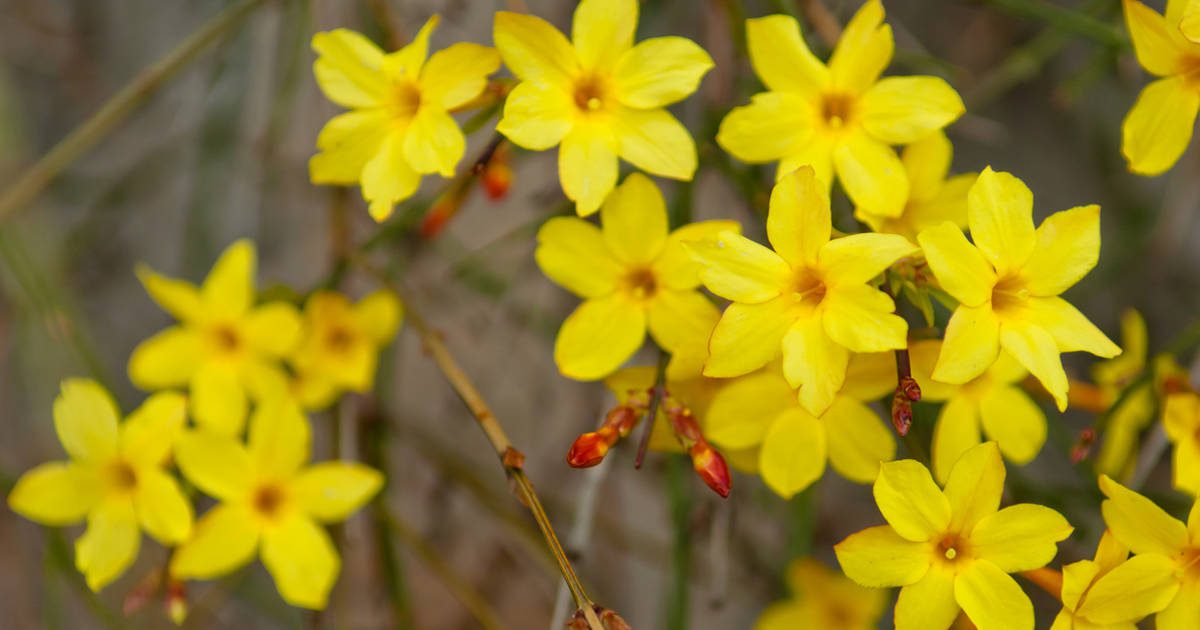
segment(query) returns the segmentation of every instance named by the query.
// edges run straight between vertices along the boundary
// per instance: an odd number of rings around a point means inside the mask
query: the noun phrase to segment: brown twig
[[[651,394],[651,398],[641,436],[635,461],[635,469],[640,469],[643,465],[649,442],[656,421],[658,410],[665,390],[665,371],[670,356],[665,352],[660,350],[657,367],[655,383]]]
[[[836,45],[841,35],[841,27],[833,14],[824,4],[821,0],[804,0],[803,9],[805,16],[824,44],[832,48]]]

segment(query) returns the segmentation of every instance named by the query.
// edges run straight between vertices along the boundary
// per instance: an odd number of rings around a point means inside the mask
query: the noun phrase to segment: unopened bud
[[[688,451],[692,461],[694,470],[707,486],[723,498],[727,498],[731,491],[732,480],[727,463],[721,454],[705,442],[698,442]]]
[[[167,585],[165,601],[166,612],[171,621],[177,625],[182,625],[186,619],[189,611],[187,599],[186,587],[184,582],[170,578]]]
[[[585,468],[595,466],[602,462],[607,453],[610,449],[611,445],[606,437],[599,432],[589,432],[581,435],[573,442],[567,455],[567,461],[570,466],[576,468]]]
[[[484,169],[482,176],[482,182],[485,193],[489,199],[496,201],[504,198],[509,192],[513,178],[513,172],[505,156],[500,154],[504,149],[502,147]]]
[[[626,621],[614,611],[602,607],[598,605],[593,605],[593,609],[604,630],[632,630]],[[566,630],[590,630],[587,618],[583,610],[579,608],[565,624]]]
[[[898,385],[898,389],[910,401],[915,402],[921,400],[921,391],[918,382],[911,376],[903,376]]]
[[[1095,441],[1096,435],[1095,430],[1088,426],[1081,431],[1077,440],[1070,450],[1070,459],[1073,464],[1078,464],[1087,458]]]
[[[912,402],[900,388],[897,388],[892,400],[891,411],[891,422],[897,434],[903,437],[909,432],[913,421]]]

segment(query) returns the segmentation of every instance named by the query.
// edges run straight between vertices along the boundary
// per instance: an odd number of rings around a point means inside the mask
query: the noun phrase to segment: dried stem
[[[639,469],[642,467],[659,408],[665,390],[665,375],[666,367],[670,357],[666,352],[660,351],[656,371],[656,380],[652,391],[650,403],[647,411],[635,461],[635,468]]]

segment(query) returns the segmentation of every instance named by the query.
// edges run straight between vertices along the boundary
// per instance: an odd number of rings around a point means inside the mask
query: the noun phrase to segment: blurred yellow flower
[[[499,57],[494,49],[470,43],[458,43],[427,57],[429,36],[440,20],[436,14],[427,21],[410,44],[393,53],[385,53],[365,36],[346,29],[315,33],[311,44],[318,57],[313,66],[318,85],[330,100],[352,110],[328,121],[316,140],[320,152],[309,161],[310,178],[314,184],[360,184],[372,217],[379,222],[389,217],[395,204],[413,195],[423,174],[434,173],[451,178],[465,151],[465,137],[449,112],[478,97],[487,86],[487,76],[499,69]]]
[[[128,364],[129,377],[136,386],[146,390],[186,387],[190,393],[189,400],[193,419],[207,430],[225,435],[241,434],[250,397],[260,399],[285,379],[279,361],[292,349],[298,338],[301,320],[294,306],[281,301],[255,306],[256,253],[254,244],[247,240],[239,240],[227,248],[200,287],[158,274],[143,265],[137,268],[138,277],[152,299],[180,322],[142,342],[134,349]]]
[[[791,562],[787,572],[787,582],[794,597],[772,605],[762,612],[753,630],[793,630],[810,629],[833,630],[875,630],[887,603],[887,592],[882,589],[865,588],[825,567],[822,563],[810,558],[802,558]]]
[[[1163,422],[1168,437],[1174,446],[1173,455],[1173,479],[1174,487],[1195,496],[1200,495],[1200,396],[1193,392],[1180,392],[1171,394],[1167,397],[1164,405]]]
[[[948,220],[963,228],[967,228],[967,193],[977,177],[975,173],[962,174],[948,177],[953,151],[952,145],[944,133],[938,131],[904,148],[900,157],[909,183],[907,199],[900,214],[894,217],[874,214],[862,207],[856,209],[855,217],[869,226],[874,232],[901,234],[914,243],[920,231]]]
[[[380,290],[353,304],[342,294],[330,291],[319,291],[308,297],[303,314],[304,320],[300,342],[288,359],[298,377],[293,380],[293,393],[306,409],[319,409],[329,406],[343,391],[368,392],[373,385],[379,351],[393,339],[402,319],[402,305],[392,291]]]
[[[251,418],[247,445],[231,437],[199,430],[187,433],[178,440],[175,453],[180,470],[196,487],[221,502],[198,521],[193,536],[176,550],[170,565],[171,574],[178,579],[210,579],[230,572],[252,561],[258,552],[284,600],[295,606],[322,609],[341,568],[337,551],[321,523],[341,522],[372,498],[382,486],[383,476],[373,469],[352,462],[327,462],[305,467],[310,458],[310,432],[308,422],[294,401],[281,395],[259,405]]]
[[[1099,472],[1120,479],[1132,473],[1136,464],[1139,434],[1154,419],[1157,408],[1156,391],[1164,378],[1178,370],[1169,355],[1156,357],[1153,366],[1156,375],[1153,380],[1137,385],[1120,400],[1121,392],[1147,369],[1148,348],[1146,323],[1138,311],[1131,308],[1123,312],[1121,319],[1121,355],[1092,366],[1092,377],[1098,387],[1105,406],[1120,405],[1110,411],[1108,422],[1104,429],[1094,468]]]
[[[1123,0],[1126,22],[1138,61],[1145,70],[1159,78],[1144,88],[1122,124],[1122,151],[1132,172],[1148,176],[1159,175],[1172,167],[1189,145],[1200,103],[1200,94],[1195,83],[1195,76],[1200,67],[1200,44],[1185,37],[1183,30],[1194,28],[1183,24],[1186,0],[1172,0],[1168,2],[1166,15],[1159,14],[1137,0]],[[1196,19],[1188,24],[1200,24]]]
[[[1130,600],[1117,611],[1149,613],[1159,609],[1154,626],[1160,630],[1192,630],[1200,626],[1200,501],[1193,505],[1186,524],[1173,518],[1147,498],[1102,475],[1099,480],[1100,489],[1108,498],[1102,504],[1103,517],[1113,536],[1135,554],[1130,564],[1137,560],[1137,571],[1131,570],[1126,579],[1113,585],[1114,597],[1122,596]]]
[[[834,547],[844,573],[859,584],[874,587],[902,587],[895,609],[896,629],[944,630],[950,626],[961,608],[979,630],[1031,630],[1034,625],[1033,607],[1027,595],[1008,574],[1040,568],[1056,556],[1058,542],[1068,537],[1074,528],[1055,510],[1032,504],[1017,504],[998,511],[1006,472],[996,444],[988,441],[967,451],[955,464],[943,489],[939,489],[924,466],[912,459],[883,463],[874,487],[875,500],[888,525],[872,527],[852,535]]]
[[[894,300],[868,283],[899,259],[918,250],[903,237],[895,234],[857,234],[831,240],[830,199],[811,168],[806,166],[779,180],[771,193],[766,234],[775,251],[732,232],[721,232],[715,241],[688,244],[693,254],[704,266],[700,277],[711,292],[732,301],[712,334],[704,374],[715,378],[748,374],[783,354],[783,372],[807,412],[818,417],[828,409],[843,382],[851,352],[878,352],[906,347],[907,323],[894,313]]]
[[[181,394],[164,392],[151,396],[121,424],[120,414],[109,393],[96,382],[85,379],[69,379],[63,382],[53,409],[55,428],[70,460],[42,464],[20,476],[7,500],[14,512],[45,525],[68,526],[87,518],[87,531],[75,542],[76,564],[92,590],[98,590],[120,576],[137,559],[142,529],[166,546],[185,541],[192,532],[193,510],[174,478],[164,470],[174,442],[186,423],[186,401]]]
[[[669,352],[709,333],[718,310],[699,290],[698,266],[683,249],[682,242],[712,238],[719,232],[735,233],[741,229],[734,221],[708,221],[689,224],[668,234],[668,219],[663,199],[656,185],[646,176],[634,172],[607,198],[600,213],[602,228],[576,217],[555,217],[546,222],[538,232],[535,256],[540,269],[552,280],[586,300],[564,321],[556,340],[554,356],[561,373],[576,380],[596,380],[614,372],[642,346],[647,329],[660,347]]]
[[[786,500],[804,490],[823,475],[827,462],[842,476],[858,483],[870,483],[877,477],[880,462],[891,460],[895,454],[895,443],[892,431],[865,402],[879,399],[896,387],[894,359],[890,353],[853,354],[846,371],[846,383],[823,416],[815,417],[801,406],[776,362],[757,372],[733,379],[716,393],[706,415],[708,437],[719,446],[735,451],[758,449],[758,470],[767,486]]]
[[[918,238],[928,263],[942,288],[959,302],[946,329],[945,338],[932,378],[946,383],[961,384],[976,378],[995,362],[1002,347],[1039,380],[1055,400],[1060,411],[1067,407],[1068,382],[1059,353],[1082,350],[1108,359],[1122,352],[1111,340],[1059,294],[1075,284],[1097,264],[1100,246],[1099,206],[1093,205],[1077,207],[1050,215],[1035,231],[1032,218],[1033,194],[1020,180],[1008,173],[992,171],[989,166],[980,175],[968,194],[968,215],[973,246],[958,226],[948,221],[922,231]]]
[[[689,131],[664,108],[691,95],[713,63],[708,54],[692,41],[681,37],[658,37],[633,44],[638,18],[638,0],[582,0],[575,11],[570,42],[554,27],[538,17],[501,11],[495,15],[494,40],[505,64],[520,81],[508,96],[497,130],[521,147],[541,151],[559,145],[559,177],[565,195],[574,202],[580,217],[594,213],[617,182],[618,156],[646,173],[690,181],[697,167],[696,148]]]
[[[1134,630],[1136,622],[1150,614],[1161,610],[1169,604],[1174,593],[1171,582],[1165,579],[1168,574],[1162,571],[1161,561],[1152,556],[1143,555],[1127,560],[1129,549],[1117,540],[1110,531],[1106,531],[1100,541],[1093,560],[1083,560],[1063,566],[1061,596],[1063,608],[1054,620],[1051,630]]]
[[[922,400],[945,402],[938,416],[932,443],[932,471],[935,479],[944,484],[953,465],[963,453],[981,442],[981,431],[987,440],[996,442],[1003,456],[1012,463],[1023,465],[1031,461],[1040,451],[1045,442],[1047,430],[1044,411],[1020,388],[1020,382],[1028,372],[1006,352],[1001,352],[996,361],[984,373],[961,385],[951,385],[932,380],[931,374],[942,345],[939,340],[925,340],[911,344],[909,350],[913,375],[921,386]]]
[[[824,186],[832,186],[835,174],[857,207],[868,214],[893,218],[901,216],[910,190],[905,170],[890,145],[914,143],[954,122],[965,110],[960,96],[942,79],[929,76],[879,78],[892,59],[894,46],[891,27],[883,23],[885,9],[878,0],[865,2],[846,27],[826,67],[809,51],[795,18],[778,14],[746,21],[749,54],[755,72],[770,91],[753,95],[751,104],[735,108],[723,119],[716,139],[722,148],[746,163],[780,161],[777,176],[782,178],[800,166],[811,165]]]

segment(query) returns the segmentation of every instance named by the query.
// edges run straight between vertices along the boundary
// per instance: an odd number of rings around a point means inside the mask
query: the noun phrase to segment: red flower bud
[[[892,399],[891,414],[891,422],[897,434],[903,437],[909,432],[913,419],[913,415],[911,401],[905,393],[898,387]]]
[[[481,178],[485,193],[489,199],[496,201],[504,198],[508,194],[513,178],[513,171],[505,159],[493,158],[485,168]]]
[[[615,439],[608,439],[613,434],[602,429],[600,431],[584,433],[577,438],[571,446],[567,455],[567,462],[571,467],[584,468],[595,466],[602,462]]]
[[[695,444],[688,452],[692,460],[693,468],[706,485],[723,498],[727,498],[731,491],[732,480],[728,466],[722,455],[706,443],[702,441]]]

